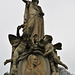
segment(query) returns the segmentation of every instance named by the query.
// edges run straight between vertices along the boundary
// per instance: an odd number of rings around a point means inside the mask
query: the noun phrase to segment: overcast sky
[[[62,51],[58,51],[58,55],[62,56],[61,57],[61,61],[65,63],[68,67],[69,68],[68,71],[75,74],[75,0],[40,0],[39,6],[40,5],[42,7],[43,11],[45,14],[44,18],[45,34],[48,34],[53,36],[53,44],[58,43],[56,42],[61,42],[63,44]],[[0,0],[0,48],[1,46],[0,51],[1,51],[0,54],[0,75],[2,75],[6,72],[9,71],[10,64],[8,64],[5,66],[4,67],[3,62],[7,59],[11,57],[11,46],[8,39],[8,34],[14,34],[15,36],[16,32],[16,27],[21,24],[23,23],[23,19],[24,13],[25,4],[20,0]]]

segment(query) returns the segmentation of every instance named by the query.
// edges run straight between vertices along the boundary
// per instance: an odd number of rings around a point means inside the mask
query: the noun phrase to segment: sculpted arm
[[[48,46],[44,54],[44,56],[45,56],[51,53],[52,51],[53,53],[54,47],[51,43],[49,47]]]
[[[27,6],[29,6],[30,1],[26,0],[21,0],[26,3]]]
[[[8,59],[4,62],[4,66],[5,65],[10,62],[12,62],[13,58],[9,59]]]
[[[20,36],[19,30],[22,28],[24,28],[24,25],[23,24],[17,27],[17,34],[16,32],[17,37],[21,37]]]

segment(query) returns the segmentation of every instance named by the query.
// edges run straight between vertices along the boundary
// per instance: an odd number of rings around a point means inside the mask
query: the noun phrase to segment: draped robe
[[[38,35],[38,39],[39,41],[42,37],[43,39],[44,33],[44,23],[43,16],[39,15],[42,13],[43,13],[41,7],[37,5],[36,6],[33,2],[29,2],[29,4],[26,4],[24,17],[24,21],[26,26],[23,30],[23,32],[27,32],[30,36],[33,41],[33,37],[36,33]]]

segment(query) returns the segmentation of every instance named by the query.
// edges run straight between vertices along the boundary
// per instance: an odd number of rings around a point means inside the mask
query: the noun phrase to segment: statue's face
[[[37,57],[35,56],[33,56],[33,65],[37,65]]]

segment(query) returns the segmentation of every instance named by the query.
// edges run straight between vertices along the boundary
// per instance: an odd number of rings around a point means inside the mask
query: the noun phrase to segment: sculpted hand
[[[40,14],[43,16],[44,16],[44,13]]]
[[[39,13],[40,16],[44,16],[44,13]]]
[[[18,25],[17,30],[21,29],[21,26],[19,26]]]
[[[9,61],[7,59],[4,63],[5,66]]]
[[[13,59],[9,59],[5,61],[4,64],[5,65],[10,62],[12,62]]]

